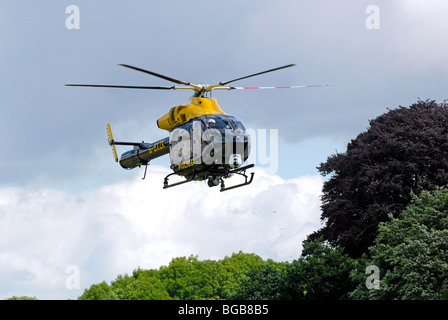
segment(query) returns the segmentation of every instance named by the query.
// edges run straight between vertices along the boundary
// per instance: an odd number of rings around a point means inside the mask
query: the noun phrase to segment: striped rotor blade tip
[[[329,84],[320,84],[316,85],[307,85],[289,86],[276,86],[258,87],[231,87],[231,89],[245,90],[249,89],[289,89],[300,88],[315,87],[332,86]]]

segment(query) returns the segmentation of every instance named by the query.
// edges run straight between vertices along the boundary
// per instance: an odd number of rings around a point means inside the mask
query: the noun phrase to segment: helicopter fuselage
[[[209,186],[219,185],[219,179],[228,175],[230,171],[238,169],[248,159],[250,152],[250,136],[245,125],[238,117],[225,114],[207,114],[192,119],[176,127],[170,131],[170,136],[152,143],[145,143],[135,144],[133,149],[122,154],[119,161],[121,166],[126,169],[132,169],[139,166],[146,165],[152,160],[169,153],[170,157],[171,168],[175,174],[183,176],[189,181],[194,180],[199,181],[209,179]]]

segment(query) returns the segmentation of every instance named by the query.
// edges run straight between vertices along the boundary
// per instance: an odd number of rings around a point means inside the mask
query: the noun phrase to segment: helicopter
[[[193,181],[207,181],[208,187],[214,187],[220,185],[220,192],[252,184],[254,173],[246,174],[247,169],[253,168],[254,164],[243,165],[250,155],[251,143],[250,135],[244,122],[236,116],[225,113],[211,95],[212,91],[219,90],[274,89],[287,88],[296,88],[328,86],[330,84],[271,87],[241,87],[229,86],[230,83],[267,73],[295,66],[295,64],[290,64],[211,85],[190,83],[137,67],[125,64],[119,65],[160,78],[176,84],[172,86],[138,86],[116,85],[78,84],[66,84],[66,86],[116,88],[160,90],[193,90],[194,93],[189,104],[184,104],[173,107],[156,121],[158,127],[169,132],[169,136],[151,143],[115,141],[109,122],[106,126],[108,142],[112,149],[115,162],[119,162],[122,168],[130,170],[139,167],[146,166],[142,180],[145,178],[150,161],[165,155],[169,154],[172,172],[165,177],[163,183],[164,189]],[[243,182],[227,187],[224,180],[236,175],[243,177]],[[123,153],[119,160],[115,146],[132,146],[133,148]],[[180,176],[185,179],[169,184],[169,178],[174,175]]]

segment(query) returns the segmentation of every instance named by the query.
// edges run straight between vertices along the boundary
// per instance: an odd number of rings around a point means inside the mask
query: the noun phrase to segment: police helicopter
[[[185,89],[195,91],[189,104],[184,104],[173,107],[156,121],[158,128],[169,131],[169,137],[150,143],[140,142],[125,142],[115,141],[109,124],[106,125],[108,140],[113,152],[114,158],[124,169],[131,169],[145,165],[144,180],[146,176],[147,167],[151,160],[169,154],[172,172],[164,178],[163,189],[193,181],[202,181],[206,180],[209,187],[220,186],[220,191],[225,191],[247,185],[253,182],[254,173],[246,174],[246,170],[253,168],[254,164],[243,165],[250,155],[250,136],[244,122],[236,116],[225,113],[219,106],[216,99],[211,98],[211,92],[217,90],[275,89],[282,88],[295,88],[329,86],[328,84],[273,87],[243,87],[227,86],[231,83],[248,78],[294,66],[296,64],[290,64],[249,75],[211,85],[199,84],[194,84],[126,64],[119,64],[121,66],[149,74],[176,84],[172,86],[137,86],[115,85],[77,84],[66,84],[66,86],[120,88],[162,90],[174,90]],[[224,180],[235,175],[245,178],[242,182],[226,188]],[[124,152],[118,160],[116,145],[127,146],[133,146],[133,149]],[[169,183],[169,177],[176,175],[185,178],[180,181]]]

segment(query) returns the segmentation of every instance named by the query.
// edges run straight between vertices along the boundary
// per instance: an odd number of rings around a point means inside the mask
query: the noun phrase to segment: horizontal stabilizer
[[[136,146],[142,149],[146,147],[145,146],[143,142],[125,142],[113,141],[109,143],[112,145],[121,145]]]

